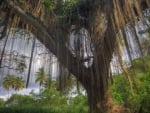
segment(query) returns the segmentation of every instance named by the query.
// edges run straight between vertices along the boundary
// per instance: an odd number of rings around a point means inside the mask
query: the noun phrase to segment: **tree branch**
[[[33,26],[34,26],[34,29],[35,27],[37,31],[42,33],[43,37],[44,38],[50,39],[49,40],[50,42],[53,47],[55,47],[55,43],[51,36],[49,35],[46,29],[46,27],[42,24],[43,23],[31,14],[25,12],[18,6],[12,1],[10,0],[6,0],[6,1],[9,6],[13,11],[14,12],[18,15],[19,15],[22,20]]]
[[[53,33],[58,35],[57,36],[53,35],[50,35],[50,34],[46,28],[42,23],[42,22],[33,16],[33,15],[25,13],[23,10],[12,1],[10,0],[6,0],[6,2],[15,14],[17,14],[21,19],[22,20],[31,25],[37,30],[37,32],[34,30],[32,31],[39,41],[45,45],[46,47],[47,48],[59,59],[60,63],[67,67],[70,72],[77,77],[78,80],[83,83],[87,79],[89,78],[87,72],[88,74],[90,70],[86,68],[80,60],[73,56],[71,52],[69,50],[65,45],[66,44],[62,44],[63,41],[62,40],[63,37],[61,36],[64,36],[63,33],[60,32],[60,28],[57,32],[57,30],[54,31],[59,33]],[[59,47],[55,47],[58,45],[59,45]],[[56,37],[51,37],[54,36]],[[49,27],[51,27],[50,25]]]

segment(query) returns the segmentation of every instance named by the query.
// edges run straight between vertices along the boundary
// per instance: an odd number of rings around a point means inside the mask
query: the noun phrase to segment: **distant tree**
[[[24,84],[24,80],[20,77],[16,77],[16,75],[9,75],[5,77],[3,82],[3,86],[6,90],[10,91],[8,90],[13,89],[17,91],[23,89],[25,85]]]
[[[14,77],[13,86],[13,88],[17,91],[18,91],[24,88],[25,86],[25,82],[22,77]]]
[[[44,85],[44,87],[50,89],[52,85],[52,80],[48,77],[45,82]]]
[[[39,68],[38,72],[36,74],[36,78],[35,82],[39,82],[40,88],[43,84],[44,86],[45,81],[46,83],[47,77],[47,76],[44,70],[44,67],[40,68]]]
[[[3,86],[7,91],[8,89],[8,97],[9,95],[9,91],[12,87],[12,76],[6,76],[3,81]]]

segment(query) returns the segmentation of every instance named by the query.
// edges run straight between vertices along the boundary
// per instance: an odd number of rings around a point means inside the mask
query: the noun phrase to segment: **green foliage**
[[[29,107],[33,105],[34,104],[34,100],[31,96],[23,95],[16,94],[12,95],[5,103],[5,106],[10,107],[25,107],[23,106]]]
[[[3,87],[7,90],[9,90],[12,86],[12,81],[13,77],[11,76],[6,76],[3,81]]]
[[[61,1],[51,0],[44,0],[44,4],[46,8],[49,8],[52,12],[53,10],[53,12],[57,17],[62,18],[67,18],[69,17],[70,19],[71,15],[73,19],[74,17],[74,20],[79,18],[79,15],[78,8],[80,5],[85,3],[87,1],[85,0],[65,0]],[[58,8],[58,4],[60,4],[59,6]]]
[[[43,106],[41,105],[48,106],[59,106],[66,105],[67,104],[67,100],[65,95],[61,95],[60,92],[59,92],[55,89],[53,88],[49,88],[51,89],[45,89],[41,90],[40,94],[38,95],[34,95],[34,99],[36,100],[37,104]]]
[[[47,108],[42,109],[44,108],[30,107],[26,107],[20,108],[16,107],[18,108],[10,107],[9,108],[7,107],[5,108],[0,108],[0,113],[60,113],[58,112],[54,112],[56,111],[52,108],[48,108],[46,109]]]
[[[145,111],[149,109],[150,107],[150,106],[148,108],[148,105],[150,105],[150,96],[149,97],[150,91],[150,71],[146,73],[141,73],[137,74],[137,78],[136,78],[134,82],[133,80],[135,87],[135,93],[134,95],[130,95],[128,98],[128,103],[127,101],[128,106],[132,111],[136,111],[138,109],[142,108],[142,110],[144,113],[148,113],[143,111]],[[145,104],[146,103],[148,104]]]
[[[66,0],[68,1],[64,2],[64,9],[65,11],[70,10],[76,6],[80,1],[81,0]]]
[[[40,68],[39,68],[38,72],[36,74],[36,78],[35,82],[39,82],[40,86],[44,85],[47,79],[47,76],[44,70],[44,67]]]
[[[55,0],[44,0],[44,4],[46,8],[53,9],[54,9],[56,5]]]
[[[62,5],[61,3],[61,7],[57,8],[54,9],[55,14],[59,17],[65,18],[72,15],[72,13],[74,12],[73,16],[74,15],[75,16],[77,16],[77,11],[75,11],[76,6],[78,5],[80,0],[66,0],[65,3],[64,1]]]
[[[42,89],[39,94],[36,94],[32,92],[32,95],[26,96],[28,95],[18,95],[16,94],[11,96],[5,103],[5,107],[1,107],[0,109],[0,113],[88,113],[87,97],[82,95],[77,96],[75,97],[69,98],[65,95],[63,95],[54,88],[53,87],[49,89]]]
[[[87,97],[83,95],[79,95],[75,97],[70,100],[70,102],[71,106],[72,106],[78,110],[78,111],[75,112],[78,113],[80,112],[81,113],[87,113],[89,110],[87,102],[88,103],[87,101]]]
[[[0,98],[0,107],[3,107],[5,102],[4,100]]]
[[[18,90],[23,89],[25,85],[24,82],[23,78],[21,77],[17,77],[14,75],[8,75],[4,78],[3,83],[3,87],[7,90],[11,89],[12,88],[16,90]]]
[[[62,108],[54,107],[47,107],[49,108],[45,107],[47,108],[37,107],[30,107],[16,108],[8,107],[10,108],[7,107],[5,108],[0,108],[0,113],[89,113],[87,112],[82,112],[84,111],[77,110],[74,108],[69,109],[66,107],[60,107]]]
[[[24,80],[23,81],[22,77],[15,77],[14,81],[13,82],[13,87],[15,90],[19,90],[24,88],[25,87]]]
[[[127,108],[129,108],[131,113],[136,112],[141,110],[142,113],[148,113],[150,106],[150,95],[149,97],[150,91],[150,60],[150,56],[146,56],[148,57],[144,57],[144,60],[146,63],[147,64],[143,63],[143,59],[140,58],[133,61],[134,65],[134,71],[132,67],[128,69],[133,82],[134,88],[134,95],[131,94],[130,88],[128,84],[128,82],[125,77],[126,76],[120,75],[112,77],[114,78],[114,83],[111,87],[110,85],[110,90],[111,90],[114,103],[120,104],[124,104]],[[133,71],[137,72],[136,73],[136,77],[135,74],[133,77]],[[146,70],[145,68],[146,66]]]
[[[124,100],[125,102],[128,97],[130,93],[130,89],[127,82],[126,78],[124,76],[120,75],[121,76],[115,76],[114,78],[114,82],[113,86],[111,86],[110,90],[111,88],[111,92],[113,99],[114,103],[119,104],[123,104],[124,102]]]

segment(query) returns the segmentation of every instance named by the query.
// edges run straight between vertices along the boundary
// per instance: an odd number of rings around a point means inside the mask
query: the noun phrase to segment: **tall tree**
[[[15,16],[16,14],[20,20],[18,24],[21,28],[24,22],[26,26],[32,26],[30,30],[37,38],[40,42],[44,44],[46,48],[50,51],[59,59],[60,63],[68,69],[78,80],[83,85],[87,92],[90,108],[90,112],[93,113],[98,110],[99,112],[103,112],[107,111],[112,108],[110,103],[108,103],[109,97],[108,86],[109,72],[110,64],[114,50],[116,46],[117,40],[116,42],[116,37],[119,31],[125,32],[125,28],[127,24],[137,22],[137,18],[143,20],[143,16],[140,4],[140,0],[80,0],[74,5],[68,5],[73,7],[68,9],[69,11],[64,10],[64,16],[55,14],[55,10],[53,8],[51,9],[43,8],[42,1],[44,0],[34,0],[34,4],[32,1],[24,1],[25,3],[23,4],[17,0],[13,1],[14,0],[6,0],[2,3],[8,7],[1,7],[4,9],[9,8]],[[91,58],[81,59],[79,56],[72,53],[66,43],[72,25],[75,25],[77,28],[77,30],[83,27],[87,29],[89,33],[89,36],[91,40],[93,56],[92,59],[92,65],[88,67],[85,64],[86,61]],[[62,18],[56,18],[60,16]],[[126,35],[124,32],[124,38]],[[117,111],[121,113],[123,111]],[[148,4],[150,2],[147,0]],[[70,0],[75,1],[77,0]]]

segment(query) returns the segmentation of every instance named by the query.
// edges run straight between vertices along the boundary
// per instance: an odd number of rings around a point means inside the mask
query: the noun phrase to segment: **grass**
[[[0,113],[88,113],[85,109],[85,111],[81,109],[70,107],[72,108],[64,107],[45,107],[41,108],[37,107],[39,108],[35,107],[21,107],[23,108],[15,107],[2,107],[4,108],[0,108]]]

